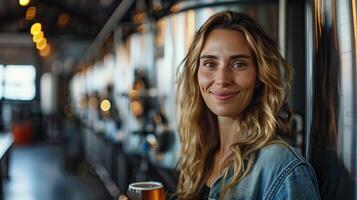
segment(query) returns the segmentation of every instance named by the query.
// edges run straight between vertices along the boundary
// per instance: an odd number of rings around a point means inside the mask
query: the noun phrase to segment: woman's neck
[[[218,153],[222,155],[225,155],[229,153],[230,152],[229,147],[233,144],[237,142],[242,137],[241,133],[238,133],[237,130],[238,129],[237,124],[237,118],[233,119],[234,118],[224,117],[218,117],[218,124],[220,136],[220,148]]]

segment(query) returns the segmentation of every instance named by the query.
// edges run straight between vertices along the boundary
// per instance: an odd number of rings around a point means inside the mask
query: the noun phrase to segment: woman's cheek
[[[201,89],[205,89],[209,86],[211,81],[212,81],[212,78],[210,74],[209,73],[201,72],[199,70],[198,75],[198,82]]]

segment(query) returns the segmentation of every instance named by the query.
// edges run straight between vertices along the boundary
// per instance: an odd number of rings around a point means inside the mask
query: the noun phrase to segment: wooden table
[[[0,199],[3,199],[3,179],[8,179],[9,177],[9,168],[10,152],[12,147],[14,143],[14,141],[11,133],[1,133],[0,131]]]

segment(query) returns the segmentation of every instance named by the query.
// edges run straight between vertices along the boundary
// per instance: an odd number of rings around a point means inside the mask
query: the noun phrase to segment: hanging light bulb
[[[34,35],[40,31],[42,30],[42,26],[41,23],[37,23],[39,22],[35,23],[31,26],[31,30],[30,31],[32,35]]]
[[[44,37],[44,33],[41,31],[37,32],[34,36],[33,34],[33,42],[37,43],[38,42]]]
[[[36,7],[32,6],[33,7],[29,7],[26,12],[26,19],[29,20],[33,20],[35,18],[36,12]]]
[[[42,38],[39,42],[36,43],[36,47],[38,50],[42,50],[47,46],[47,42],[46,38]]]
[[[51,47],[48,43],[45,48],[39,51],[40,56],[45,57],[46,57],[50,54],[51,50]]]
[[[30,1],[31,0],[19,0],[19,4],[20,6],[24,6],[24,7],[28,5],[29,5]]]
[[[109,100],[106,99],[102,101],[100,106],[102,111],[106,111],[105,112],[110,110],[111,104]]]

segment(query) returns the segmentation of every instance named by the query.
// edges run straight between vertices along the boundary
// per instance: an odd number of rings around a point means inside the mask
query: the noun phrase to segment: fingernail
[[[120,195],[119,198],[119,200],[128,200],[128,198],[126,196],[122,195]]]

